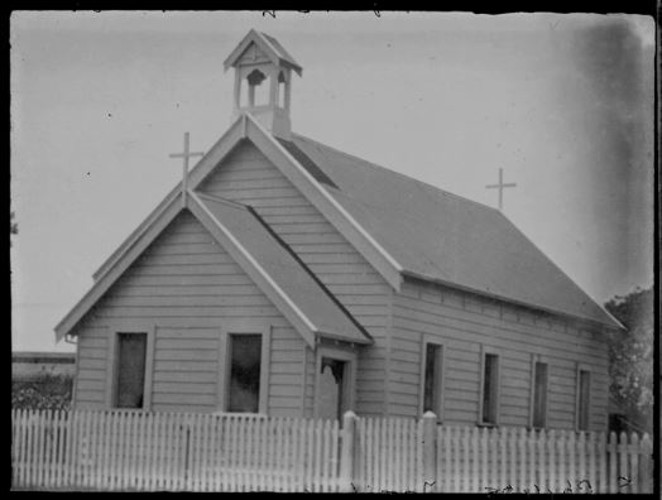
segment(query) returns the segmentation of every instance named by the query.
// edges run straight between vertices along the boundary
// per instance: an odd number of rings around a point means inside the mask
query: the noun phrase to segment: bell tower
[[[235,120],[240,113],[245,112],[249,113],[274,135],[286,139],[290,139],[291,131],[290,111],[292,72],[302,75],[302,69],[280,44],[277,40],[263,33],[251,30],[227,58],[224,62],[224,69],[234,68],[235,72],[233,110],[232,120]]]

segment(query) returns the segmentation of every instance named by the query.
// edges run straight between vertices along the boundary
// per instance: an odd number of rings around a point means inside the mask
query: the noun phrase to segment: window
[[[442,346],[437,344],[427,343],[425,349],[423,399],[423,412],[431,411],[441,418],[441,407],[443,378],[442,371]]]
[[[242,412],[257,413],[260,409],[260,401],[262,337],[260,334],[229,334],[230,369],[228,389],[227,412]]]
[[[547,403],[548,371],[548,364],[543,362],[536,361],[534,364],[533,383],[533,405],[532,426],[535,428],[544,428],[546,425]]]
[[[577,426],[578,430],[583,431],[589,430],[590,402],[590,372],[587,370],[582,370],[580,369],[578,373],[578,391],[577,398],[578,396],[577,415]]]
[[[497,425],[498,409],[498,393],[499,369],[498,364],[499,358],[497,354],[487,353],[484,356],[483,379],[482,409],[481,424]]]
[[[118,354],[114,401],[114,406],[120,408],[144,408],[147,337],[147,333],[119,333],[117,350]]]

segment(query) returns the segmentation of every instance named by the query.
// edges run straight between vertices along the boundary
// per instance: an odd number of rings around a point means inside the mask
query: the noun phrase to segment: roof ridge
[[[479,206],[479,207],[497,212],[507,219],[509,220],[502,212],[495,208],[490,206],[441,188],[403,173],[399,172],[343,151],[310,138],[294,132],[292,132],[292,135],[305,141],[309,141],[329,149],[350,159],[354,159],[366,164],[371,167],[385,171],[388,173],[401,177],[408,181],[412,181],[425,187],[433,189],[445,195],[448,195]]]

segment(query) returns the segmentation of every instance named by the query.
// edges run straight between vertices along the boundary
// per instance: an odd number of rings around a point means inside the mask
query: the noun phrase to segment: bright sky
[[[181,150],[184,131],[190,131],[193,150],[208,150],[230,125],[233,77],[223,71],[222,61],[252,27],[276,37],[304,69],[302,78],[294,77],[291,121],[296,132],[478,202],[497,206],[497,192],[484,187],[497,181],[499,168],[504,168],[504,180],[518,185],[504,191],[504,212],[520,229],[598,303],[652,283],[654,26],[652,18],[627,16],[530,14],[490,16],[468,14],[342,13],[278,13],[276,18],[255,13],[18,12],[11,19],[11,194],[20,233],[12,238],[12,350],[74,350],[70,344],[55,344],[53,328],[92,286],[92,274],[180,179],[181,163],[167,156]]]

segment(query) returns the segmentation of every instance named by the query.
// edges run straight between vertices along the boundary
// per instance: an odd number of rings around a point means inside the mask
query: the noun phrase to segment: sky
[[[223,61],[251,28],[274,35],[303,68],[303,77],[293,76],[291,120],[295,132],[464,197],[496,208],[498,193],[485,185],[497,183],[499,167],[504,169],[504,181],[518,184],[504,191],[504,214],[539,248],[598,303],[653,283],[654,21],[649,17],[634,15],[416,13],[276,13],[276,18],[257,12],[124,12],[13,12],[10,22],[11,158],[11,207],[20,228],[11,245],[13,351],[73,351],[73,345],[55,342],[54,327],[92,286],[92,274],[181,178],[181,163],[168,155],[181,151],[184,132],[190,132],[192,151],[209,150],[231,124],[233,75],[223,70]]]

